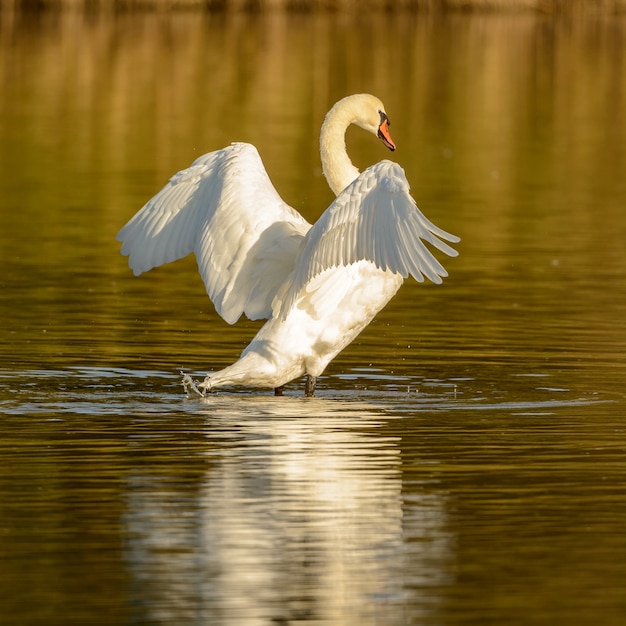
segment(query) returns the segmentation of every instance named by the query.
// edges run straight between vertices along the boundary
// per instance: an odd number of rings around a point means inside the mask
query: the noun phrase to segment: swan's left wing
[[[426,246],[425,241],[449,256],[457,256],[458,252],[444,242],[456,243],[461,239],[437,227],[422,214],[410,194],[410,188],[403,169],[398,164],[385,160],[367,169],[337,197],[306,235],[303,249],[298,258],[290,288],[275,305],[280,306],[281,314],[285,314],[293,304],[302,288],[313,278],[328,268],[350,264],[365,260],[373,263],[382,270],[389,270],[406,278],[410,273],[420,283],[426,277],[438,285],[447,274],[446,270]]]

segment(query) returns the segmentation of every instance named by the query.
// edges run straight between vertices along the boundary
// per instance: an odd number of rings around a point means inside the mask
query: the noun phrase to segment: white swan
[[[381,100],[369,94],[357,94],[338,101],[327,114],[321,130],[320,151],[324,175],[337,197],[313,226],[281,199],[270,181],[255,146],[240,142],[198,158],[190,167],[178,173],[119,231],[118,239],[135,275],[194,253],[209,296],[222,319],[233,324],[244,314],[251,319],[269,319],[234,364],[210,375],[196,389],[201,395],[219,386],[238,385],[273,388],[278,395],[286,383],[306,374],[305,394],[312,396],[316,380],[331,360],[361,332],[394,295],[409,274],[422,283],[424,275],[436,284],[448,274],[424,244],[424,240],[451,257],[458,253],[441,240],[458,243],[459,238],[436,227],[419,210],[409,192],[409,186],[402,167],[385,159],[359,174],[346,153],[345,130],[352,123],[378,136],[392,152],[396,147],[389,134],[389,121]]]

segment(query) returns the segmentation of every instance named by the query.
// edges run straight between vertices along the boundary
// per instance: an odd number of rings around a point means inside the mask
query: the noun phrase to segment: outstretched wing
[[[250,144],[236,143],[228,147],[199,157],[190,167],[175,174],[160,192],[151,199],[118,233],[117,239],[123,243],[121,253],[129,256],[129,265],[136,275],[194,252],[202,279],[218,313],[229,323],[235,323],[243,313],[252,320],[271,316],[271,303],[279,287],[293,270],[303,237],[311,226],[300,214],[283,202],[270,181],[256,148]]]
[[[441,283],[447,272],[426,246],[425,241],[451,257],[459,253],[442,240],[455,243],[461,239],[435,226],[421,213],[410,194],[410,188],[403,169],[395,163],[385,160],[363,171],[355,181],[342,191],[307,234],[303,248],[298,258],[290,286],[275,304],[280,307],[280,314],[284,316],[292,306],[302,288],[313,278],[328,268],[348,265],[364,260],[371,262],[382,270],[389,270],[406,278],[410,273],[419,283],[426,277],[435,283]]]

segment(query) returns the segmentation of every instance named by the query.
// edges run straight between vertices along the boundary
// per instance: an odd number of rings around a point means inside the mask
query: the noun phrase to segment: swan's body
[[[231,325],[243,314],[252,319],[268,319],[236,363],[207,377],[199,387],[207,391],[220,386],[241,385],[281,389],[285,383],[307,374],[306,394],[312,396],[316,380],[331,360],[359,334],[395,294],[408,274],[421,282],[425,276],[437,284],[448,274],[422,242],[422,238],[450,256],[458,254],[440,239],[457,242],[458,238],[432,225],[415,206],[403,169],[395,163],[382,161],[359,174],[345,151],[345,131],[352,122],[379,136],[391,150],[396,149],[388,131],[388,120],[381,102],[373,96],[362,94],[341,99],[329,112],[322,127],[320,149],[324,174],[337,197],[313,227],[281,199],[270,181],[255,147],[241,142],[203,156],[179,173],[126,224],[118,235],[135,275],[194,252],[207,292],[219,314]]]

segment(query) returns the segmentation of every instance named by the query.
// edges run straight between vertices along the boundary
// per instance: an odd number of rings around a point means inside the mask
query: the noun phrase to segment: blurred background
[[[542,14],[375,11],[366,15],[320,12],[106,12],[102,11],[2,11],[0,149],[5,319],[21,319],[5,345],[13,359],[31,361],[60,342],[67,363],[84,362],[86,346],[66,335],[78,326],[95,324],[88,346],[115,354],[122,338],[132,342],[138,328],[118,323],[135,296],[145,314],[145,290],[164,295],[189,284],[189,308],[212,314],[191,259],[134,280],[118,252],[115,232],[175,173],[200,155],[236,140],[256,144],[278,192],[311,222],[333,198],[320,173],[318,131],[328,107],[346,94],[363,91],[377,93],[388,109],[398,150],[394,156],[406,170],[419,206],[439,225],[463,237],[461,260],[445,261],[458,278],[440,288],[465,290],[448,313],[448,323],[472,324],[472,331],[502,341],[497,300],[510,299],[504,308],[539,306],[546,290],[558,294],[555,311],[543,317],[557,345],[571,345],[561,319],[566,311],[587,316],[610,350],[617,330],[593,319],[624,303],[608,289],[594,290],[593,302],[571,298],[573,283],[588,287],[606,276],[623,275],[624,193],[624,16],[558,17]],[[388,156],[368,135],[348,132],[349,152],[360,168]],[[204,327],[204,316],[183,324],[190,329]],[[402,294],[413,301],[415,286],[411,280]],[[427,286],[420,288],[420,299],[436,293]],[[35,356],[23,349],[25,341],[34,346]],[[524,285],[532,273],[542,281]],[[154,314],[163,318],[161,303]],[[40,344],[42,326],[48,333]]]
[[[626,16],[621,0],[411,0],[391,2],[174,1],[3,0],[0,12],[0,406],[2,416],[0,490],[0,622],[15,624],[477,624],[622,624],[626,609],[626,468],[624,376],[626,369]],[[419,207],[437,225],[462,238],[457,259],[442,259],[450,275],[441,287],[409,281],[369,328],[330,365],[311,403],[235,389],[202,401],[186,400],[179,385],[179,367],[199,376],[232,363],[260,326],[247,320],[230,327],[215,314],[191,257],[135,278],[119,252],[116,232],[174,174],[200,155],[239,140],[255,144],[280,195],[312,222],[333,199],[319,168],[318,132],[325,113],[336,100],[355,92],[372,92],[384,101],[398,149],[393,155],[358,128],[348,131],[348,150],[360,169],[390,156],[404,167]],[[287,395],[302,395],[298,380]]]

